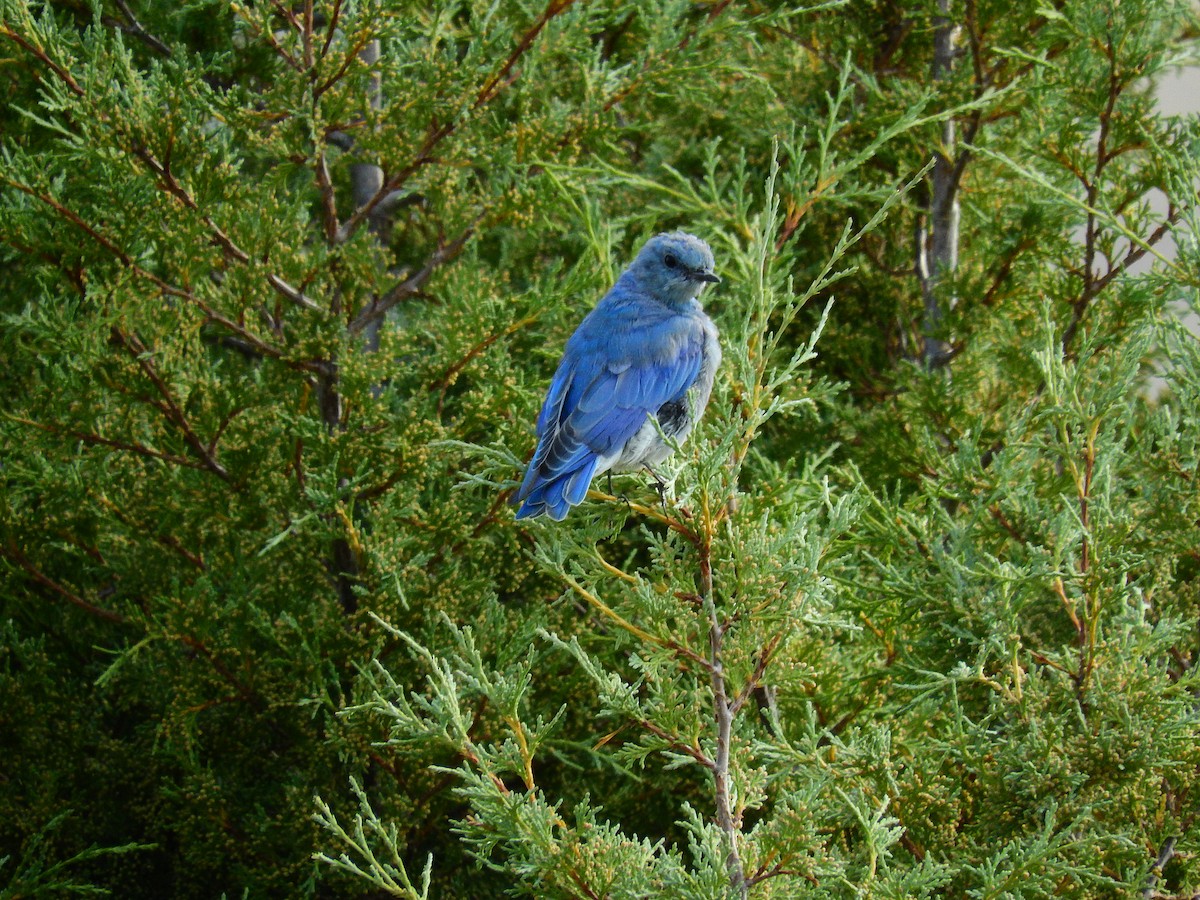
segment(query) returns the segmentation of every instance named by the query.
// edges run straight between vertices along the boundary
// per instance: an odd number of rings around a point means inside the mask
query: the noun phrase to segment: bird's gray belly
[[[704,322],[705,340],[700,371],[688,392],[683,398],[663,404],[654,415],[649,415],[639,429],[614,456],[601,458],[597,471],[633,471],[645,466],[653,467],[667,459],[673,451],[673,445],[683,444],[706,407],[712,389],[715,373],[722,357],[715,328],[705,318]]]
[[[665,404],[659,408],[656,416],[649,416],[639,429],[626,443],[611,467],[614,471],[632,471],[647,466],[653,466],[666,460],[673,451],[673,446],[683,442],[690,432],[694,423],[687,399]]]

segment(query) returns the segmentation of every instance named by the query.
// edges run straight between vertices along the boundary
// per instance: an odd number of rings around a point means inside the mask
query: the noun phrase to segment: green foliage
[[[1191,896],[1200,889],[1200,574],[1196,551],[1200,344],[1181,318],[1197,314],[1196,122],[1157,116],[1151,90],[1165,71],[1193,57],[1188,4],[1158,0],[778,4],[347,0],[299,4],[0,0],[0,73],[11,101],[0,111],[0,360],[0,897],[108,891],[129,897],[908,897]],[[664,469],[664,499],[638,475],[601,481],[564,523],[515,523],[506,502],[530,449],[538,405],[565,338],[648,235],[681,226],[711,242],[724,283],[706,297],[726,355],[703,426]]]
[[[150,845],[130,844],[112,847],[89,847],[64,860],[52,862],[48,859],[48,840],[54,831],[62,825],[69,815],[69,811],[58,814],[40,830],[30,835],[12,871],[5,874],[7,884],[0,892],[0,899],[14,900],[18,898],[59,897],[74,895],[107,895],[109,891],[96,885],[74,879],[67,870],[97,858],[153,849]],[[0,870],[4,869],[12,860],[7,856],[0,859]]]

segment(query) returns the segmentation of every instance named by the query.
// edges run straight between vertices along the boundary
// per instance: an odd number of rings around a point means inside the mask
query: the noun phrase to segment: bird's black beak
[[[719,284],[722,280],[717,276],[710,272],[701,271],[693,273],[692,277],[696,280],[713,284]]]

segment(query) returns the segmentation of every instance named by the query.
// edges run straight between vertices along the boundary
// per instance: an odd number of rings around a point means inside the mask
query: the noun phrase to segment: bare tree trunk
[[[960,210],[957,198],[958,174],[953,159],[955,137],[955,122],[948,118],[943,124],[932,173],[932,187],[927,218],[918,230],[916,270],[921,286],[924,309],[922,327],[924,365],[930,369],[947,365],[951,357],[951,348],[941,335],[945,310],[955,305],[956,297],[943,298],[940,288],[943,278],[954,273],[957,263]],[[949,17],[950,0],[937,0],[941,15],[936,17],[935,50],[931,75],[936,82],[948,78],[953,65],[955,39],[958,30]]]

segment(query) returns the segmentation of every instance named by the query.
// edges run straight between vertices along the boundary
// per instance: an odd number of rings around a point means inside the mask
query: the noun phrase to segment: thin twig
[[[1090,500],[1094,475],[1096,426],[1094,425],[1088,437],[1084,452],[1084,468],[1082,481],[1077,483],[1080,516],[1081,538],[1081,554],[1079,571],[1085,598],[1089,595],[1087,584],[1094,552],[1090,536]],[[1096,617],[1099,610],[1089,601],[1079,627],[1079,668],[1076,678],[1077,695],[1083,701],[1083,693],[1095,663]]]
[[[186,443],[200,459],[204,467],[226,482],[232,482],[232,477],[215,456],[215,440],[206,445],[198,436],[185,414],[176,401],[170,389],[158,371],[146,347],[135,335],[127,334],[119,328],[114,327],[111,334],[127,351],[133,358],[142,372],[163,399],[162,410],[170,421],[180,430]]]
[[[452,133],[456,127],[453,122],[431,123],[423,144],[411,162],[397,173],[383,182],[371,197],[361,204],[349,218],[341,225],[334,241],[335,245],[345,243],[355,234],[362,224],[370,219],[378,205],[407,182],[410,177],[423,167],[434,162],[433,152],[440,142]]]
[[[313,0],[304,0],[303,15],[301,31],[303,50],[303,61],[306,69],[312,71],[314,64],[314,50],[313,46],[314,20]]]
[[[174,637],[180,642],[203,657],[225,682],[233,687],[242,701],[257,709],[262,709],[265,705],[262,699],[254,689],[237,677],[229,667],[200,639],[190,634],[181,634]]]
[[[1094,287],[1097,292],[1106,288],[1111,281],[1123,274],[1132,266],[1145,257],[1169,232],[1176,225],[1187,208],[1177,209],[1172,203],[1168,210],[1168,215],[1152,233],[1140,244],[1132,244],[1125,257],[1116,264],[1103,276],[1096,280]]]
[[[322,60],[327,55],[337,31],[344,0],[334,0],[328,19],[326,27],[326,36],[319,55]]]
[[[378,39],[372,37],[368,34],[352,47],[348,49],[339,68],[324,81],[314,86],[313,91],[314,100],[318,99],[345,77],[350,68],[357,61],[364,63],[368,68],[378,59],[378,53],[371,54],[367,51],[371,44],[378,44]],[[323,58],[329,46],[328,39],[321,53]],[[373,80],[378,82],[378,75],[373,75]]]
[[[1109,66],[1108,91],[1105,107],[1100,116],[1097,132],[1097,148],[1095,165],[1090,176],[1081,179],[1086,192],[1086,202],[1087,214],[1084,239],[1085,249],[1083,268],[1080,274],[1083,281],[1083,287],[1078,298],[1072,304],[1071,318],[1063,333],[1061,344],[1064,355],[1068,352],[1084,316],[1099,291],[1097,274],[1094,270],[1097,258],[1098,218],[1096,210],[1104,170],[1109,160],[1108,147],[1112,118],[1117,100],[1123,88],[1118,76],[1116,54],[1110,33],[1106,49]]]
[[[126,0],[114,0],[115,4],[125,17],[127,21],[127,27],[121,28],[145,43],[152,49],[166,57],[172,57],[172,50],[160,39],[145,29],[131,10]]]
[[[478,342],[465,354],[447,368],[441,376],[429,387],[440,390],[437,408],[438,416],[442,415],[447,392],[464,368],[472,361],[500,339],[507,337],[535,322],[537,316],[529,316],[512,324],[504,329],[497,331]]]
[[[286,50],[282,46],[276,38],[274,33],[269,26],[262,31],[263,36],[281,59],[290,67],[299,72],[304,73],[304,67],[302,63]],[[294,16],[288,8],[276,0],[272,4],[278,14],[288,22],[294,29],[299,30],[298,24]]]
[[[680,535],[694,546],[699,546],[700,540],[694,529],[682,521],[667,514],[661,506],[649,506],[593,488],[589,488],[586,499],[603,501],[628,507],[628,509],[644,517],[655,521]]]
[[[187,208],[200,214],[201,220],[208,229],[213,241],[223,252],[226,257],[242,264],[250,264],[251,256],[240,248],[215,222],[211,216],[201,210],[197,202],[177,180],[167,164],[160,162],[146,147],[136,147],[133,153],[159,178],[159,187]],[[291,302],[309,311],[322,311],[322,307],[275,273],[267,273],[266,280],[272,288]]]
[[[819,886],[817,879],[810,873],[803,873],[785,868],[791,857],[776,863],[768,868],[765,862],[754,874],[747,878],[747,885],[752,886],[775,877],[801,875],[815,886]]]
[[[630,622],[610,607],[595,594],[588,590],[569,574],[563,577],[569,586],[590,606],[610,621],[645,643],[667,648],[667,644],[663,639],[651,634],[638,626]]]
[[[345,243],[372,215],[379,204],[406,184],[416,172],[435,161],[435,151],[442,141],[454,133],[466,118],[460,118],[440,122],[436,120],[431,121],[421,146],[410,162],[398,172],[383,181],[373,195],[358,207],[339,229],[334,244]],[[522,56],[531,48],[538,36],[550,20],[570,7],[574,0],[550,0],[548,6],[525,34],[521,38],[500,69],[488,78],[481,87],[471,108],[472,113],[492,101],[512,79],[508,76]]]
[[[321,360],[293,360],[285,358],[282,350],[249,331],[242,325],[216,310],[191,290],[177,286],[154,274],[137,263],[127,252],[74,211],[51,196],[21,182],[0,176],[0,180],[46,205],[62,218],[80,229],[135,274],[153,284],[166,295],[181,299],[197,307],[208,320],[225,328],[237,335],[247,346],[246,351],[277,360],[291,368],[320,374],[326,371],[327,365]],[[278,279],[274,284],[277,288],[290,288]]]
[[[202,571],[208,571],[208,567],[199,553],[195,553],[184,547],[176,536],[169,534],[153,535],[154,540],[175,551],[195,567]]]
[[[767,668],[776,650],[782,641],[785,632],[781,631],[771,636],[758,652],[754,670],[737,696],[731,704],[731,711],[734,715],[738,713],[761,683]]]
[[[997,267],[989,285],[979,302],[983,307],[990,307],[994,305],[998,291],[1006,282],[1014,264],[1020,256],[1035,246],[1035,241],[1030,237],[1024,236],[1004,254]]]
[[[679,657],[697,664],[706,671],[711,669],[711,662],[699,653],[673,639],[654,639],[657,645],[670,650]],[[611,575],[635,586],[640,585],[641,581],[638,577],[630,575],[610,563],[595,549],[595,555],[602,568]]]
[[[329,170],[325,153],[323,149],[318,149],[314,166],[314,177],[322,203],[322,223],[326,239],[331,243],[335,240],[339,226],[335,192]]]
[[[437,268],[458,256],[469,239],[473,236],[478,220],[452,241],[441,246],[430,255],[425,264],[419,271],[394,286],[381,296],[377,297],[357,314],[348,327],[349,333],[354,334],[361,332],[373,322],[382,320],[389,310],[401,302],[417,294]]]

